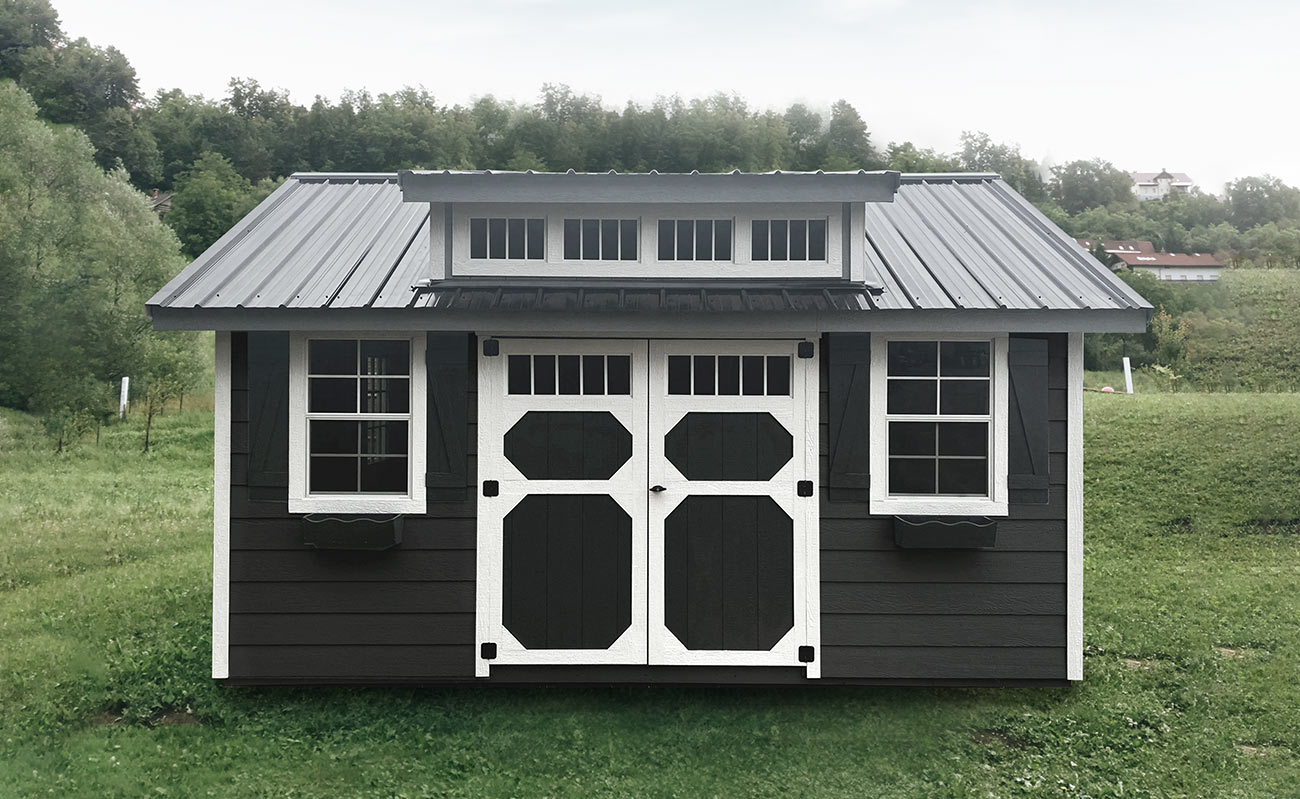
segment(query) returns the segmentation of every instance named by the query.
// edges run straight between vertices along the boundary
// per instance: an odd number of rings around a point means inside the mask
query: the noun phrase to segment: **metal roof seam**
[[[150,301],[151,303],[165,292],[170,292],[158,305],[167,305],[177,299],[205,276],[232,249],[263,219],[271,214],[300,185],[292,181],[286,181],[254,210],[260,212],[255,215],[251,212],[236,224],[163,287]],[[193,274],[185,275],[192,270]],[[173,290],[173,283],[177,284]]]
[[[915,309],[919,309],[921,305],[918,297],[914,292],[907,289],[906,284],[898,274],[888,258],[881,249],[876,240],[872,236],[869,228],[866,235],[867,241],[890,276],[898,287],[904,299]],[[881,215],[879,221],[892,226],[892,222]]]
[[[1050,243],[1057,252],[1081,267],[1085,277],[1109,299],[1132,308],[1150,307],[1145,300],[1130,289],[1127,285],[1116,279],[1095,259],[1070,238],[1036,208],[1004,185],[993,187],[1005,198],[1004,202],[1020,217]]]
[[[896,230],[902,242],[911,252],[920,266],[927,274],[953,307],[958,308],[965,307],[958,300],[959,295],[954,295],[938,276],[931,265],[927,263],[908,236],[906,231],[901,226],[895,225]]]
[[[979,209],[987,221],[1001,232],[1015,249],[1019,250],[1029,261],[1037,266],[1040,274],[1044,277],[1045,281],[1054,286],[1068,296],[1074,296],[1082,308],[1087,309],[1092,307],[1089,299],[1072,291],[1058,275],[1055,271],[1043,268],[1030,252],[1028,248],[1017,236],[1013,235],[1004,222],[996,218],[983,204],[987,198],[980,198],[974,202],[975,207]],[[999,205],[1005,206],[1004,202],[999,199]]]
[[[951,213],[968,233],[971,244],[984,252],[992,268],[999,271],[1015,284],[1026,301],[1026,307],[1050,308],[1050,303],[1041,291],[1030,287],[1021,276],[1023,270],[1014,268],[1004,256],[1000,256],[988,239],[991,233],[997,232],[1003,240],[1008,239],[1003,232],[988,224],[979,208],[968,200],[954,185],[951,198],[937,195],[935,200]],[[1033,259],[1025,258],[1023,262],[1037,271],[1041,271]],[[1058,299],[1066,299],[1070,295],[1058,295]],[[964,204],[965,209],[958,209],[958,203]]]
[[[1005,307],[1005,303],[999,303],[994,290],[969,265],[939,227],[941,215],[916,213],[916,219],[928,234],[921,237],[927,246],[934,248],[942,258],[943,253],[939,252],[938,243],[943,243],[948,255],[966,274],[970,281],[980,288],[993,304]],[[926,204],[934,207],[931,198],[927,197],[909,198],[908,202],[918,205]],[[970,302],[965,306],[970,308]]]
[[[372,294],[369,300],[365,303],[365,307],[373,307],[389,284],[406,255],[415,242],[425,232],[424,224],[429,218],[430,214],[427,210],[422,216],[420,222],[413,228],[410,236],[403,247],[401,252],[388,270],[383,280],[378,281],[378,287]],[[416,298],[412,297],[406,305],[412,305]]]

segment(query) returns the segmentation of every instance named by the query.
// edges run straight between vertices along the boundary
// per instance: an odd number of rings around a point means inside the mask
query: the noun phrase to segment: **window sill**
[[[426,512],[425,497],[391,496],[371,496],[356,494],[352,495],[294,497],[288,498],[288,512],[295,514],[330,513],[343,514],[410,514],[421,515]]]
[[[976,516],[1003,517],[1008,515],[1008,502],[989,499],[935,497],[931,498],[910,497],[902,498],[871,499],[869,503],[870,515],[909,516]]]

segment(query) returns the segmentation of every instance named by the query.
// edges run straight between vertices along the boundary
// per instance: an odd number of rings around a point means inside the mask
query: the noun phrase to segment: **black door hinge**
[[[499,486],[499,482],[495,480],[484,480],[482,486],[483,496],[488,497],[495,497],[499,495],[500,491]]]
[[[498,356],[500,351],[499,341],[495,339],[485,339],[483,342],[483,355],[489,357]]]
[[[814,486],[812,481],[806,480],[802,480],[797,482],[797,495],[800,497],[812,497],[814,494]]]
[[[815,651],[813,646],[800,646],[798,649],[798,659],[800,663],[810,663],[815,661]]]
[[[809,359],[814,357],[814,346],[813,342],[803,341],[798,343],[797,348],[797,357],[801,359]]]
[[[480,658],[486,660],[491,660],[497,658],[497,644],[485,642],[481,644],[480,651]]]

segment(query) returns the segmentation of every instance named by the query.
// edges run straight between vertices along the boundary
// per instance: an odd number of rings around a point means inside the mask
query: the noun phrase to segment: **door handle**
[[[656,485],[649,488],[649,491],[656,493],[660,493],[666,491],[665,487],[661,485]]]

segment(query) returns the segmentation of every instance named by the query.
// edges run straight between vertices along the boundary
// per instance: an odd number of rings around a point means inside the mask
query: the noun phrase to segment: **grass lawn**
[[[169,412],[158,422],[155,451],[142,456],[138,423],[119,426],[57,457],[28,417],[0,410],[0,796],[438,797],[443,796],[748,796],[959,797],[975,796],[1300,797],[1300,395],[1087,395],[1086,679],[1074,688],[1001,690],[886,688],[355,688],[237,688],[216,686],[207,678],[210,587],[211,414]]]

